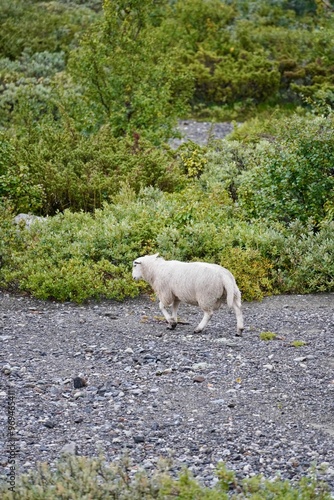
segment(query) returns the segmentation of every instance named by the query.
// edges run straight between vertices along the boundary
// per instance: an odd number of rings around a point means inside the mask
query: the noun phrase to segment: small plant
[[[206,148],[202,148],[196,144],[191,142],[189,142],[180,147],[180,155],[183,168],[184,171],[189,178],[199,178],[203,172],[207,163],[207,159],[205,158]]]
[[[307,343],[303,341],[299,340],[296,340],[291,342],[291,346],[294,347],[298,348],[306,345]]]
[[[277,337],[278,336],[274,333],[269,331],[264,332],[260,333],[259,338],[260,336],[260,340],[267,341],[275,340]]]

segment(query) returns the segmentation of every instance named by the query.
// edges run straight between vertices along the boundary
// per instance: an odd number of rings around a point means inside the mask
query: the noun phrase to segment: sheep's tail
[[[231,308],[233,307],[233,304],[237,305],[240,309],[241,305],[241,294],[239,289],[236,284],[234,279],[232,278],[231,280],[230,278],[226,284],[227,302],[228,307]]]

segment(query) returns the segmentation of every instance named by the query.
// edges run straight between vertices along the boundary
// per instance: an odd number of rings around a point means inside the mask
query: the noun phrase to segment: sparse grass
[[[298,340],[296,340],[291,342],[291,346],[297,348],[302,347],[308,344],[304,341]]]
[[[275,340],[277,338],[277,334],[274,333],[269,331],[265,331],[267,332],[261,332],[259,336],[260,340],[267,341]]]

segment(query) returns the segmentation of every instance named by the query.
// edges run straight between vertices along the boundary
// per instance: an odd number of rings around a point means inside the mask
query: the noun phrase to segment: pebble
[[[78,454],[77,445],[75,442],[70,442],[68,443],[67,443],[61,448],[60,453],[61,454],[76,455]]]
[[[9,375],[12,371],[12,367],[8,364],[5,365],[3,365],[2,370],[2,371],[5,375]]]

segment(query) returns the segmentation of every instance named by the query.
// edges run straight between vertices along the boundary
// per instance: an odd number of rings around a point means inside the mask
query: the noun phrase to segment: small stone
[[[201,383],[205,381],[205,377],[201,376],[196,376],[193,378],[193,382],[197,383]]]
[[[46,427],[51,429],[55,427],[56,426],[56,422],[52,420],[48,420],[46,421],[42,424]]]
[[[77,399],[81,397],[84,397],[85,396],[84,392],[80,391],[76,391],[78,392],[74,393],[74,398]]]
[[[135,435],[137,436],[133,436],[133,439],[135,443],[141,443],[145,442],[145,437],[142,435]]]
[[[10,365],[8,364],[7,364],[2,367],[2,371],[5,375],[9,375],[11,373],[12,369]]]
[[[118,316],[111,312],[108,312],[108,311],[104,313],[104,316],[109,317],[107,318],[112,319],[114,320],[118,319]]]
[[[200,362],[192,365],[192,369],[196,371],[199,370],[203,370],[214,367],[208,363],[204,362]]]
[[[78,376],[73,379],[74,388],[79,389],[77,388],[81,388],[87,386],[87,382],[86,379],[83,378]]]
[[[159,376],[168,374],[172,373],[172,369],[170,368],[168,368],[164,370],[160,370],[156,371],[156,375]]]
[[[72,442],[67,443],[61,448],[60,453],[63,454],[73,455],[77,455],[77,445],[76,443],[71,441]]]

